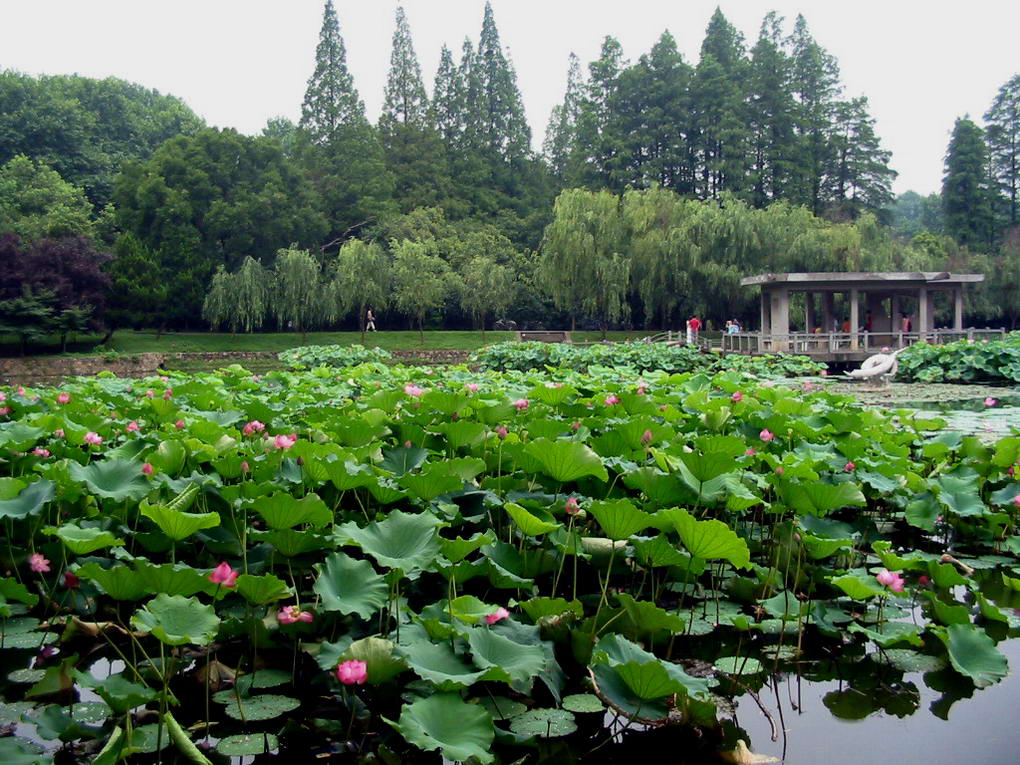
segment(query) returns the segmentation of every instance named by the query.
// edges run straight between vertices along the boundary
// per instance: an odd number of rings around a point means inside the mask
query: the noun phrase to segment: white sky
[[[804,14],[815,39],[838,59],[847,96],[868,95],[882,145],[893,152],[892,166],[900,173],[894,191],[936,192],[940,187],[943,157],[954,118],[968,113],[978,122],[1000,86],[1020,71],[1016,34],[1020,26],[1020,3],[1015,0],[855,0],[849,3],[822,0],[492,0],[502,43],[510,48],[537,148],[551,108],[563,98],[568,54],[575,51],[584,65],[596,57],[605,34],[617,36],[631,61],[648,51],[665,28],[670,29],[687,61],[695,63],[708,20],[717,4],[752,46],[765,12],[774,10],[787,18],[789,28],[798,11]],[[92,77],[116,76],[180,97],[210,124],[257,134],[272,115],[297,119],[306,82],[312,71],[323,3],[317,0],[0,0],[0,67],[35,74],[75,73]],[[396,0],[334,0],[356,85],[372,119],[379,115],[389,60]],[[477,44],[485,0],[403,0],[429,92],[443,42],[457,55],[466,34]]]

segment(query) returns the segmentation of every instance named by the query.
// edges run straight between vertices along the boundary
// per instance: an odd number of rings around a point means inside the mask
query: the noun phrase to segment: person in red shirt
[[[689,342],[693,343],[697,342],[698,336],[701,326],[701,321],[696,316],[689,319],[687,323],[688,327]]]

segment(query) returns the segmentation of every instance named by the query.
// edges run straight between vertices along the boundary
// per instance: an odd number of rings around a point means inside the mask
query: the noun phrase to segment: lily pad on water
[[[885,664],[905,672],[933,672],[942,669],[946,666],[946,660],[938,656],[934,656],[907,649],[887,649],[870,655],[871,660],[879,664]]]
[[[252,733],[228,736],[217,743],[216,749],[220,754],[233,757],[256,755],[272,752],[280,746],[276,735],[267,733]]]
[[[566,710],[576,713],[596,713],[604,711],[605,706],[599,698],[592,694],[571,694],[563,698],[561,705]]]
[[[43,677],[45,673],[43,669],[22,668],[9,673],[7,677],[10,682],[19,684],[32,683],[36,683]]]
[[[716,669],[730,675],[750,675],[757,674],[763,671],[764,667],[760,661],[754,658],[749,657],[731,656],[716,658],[713,663]]]
[[[523,703],[505,697],[495,696],[484,696],[476,700],[477,704],[487,710],[494,721],[506,721],[518,716],[527,711],[528,707]]]
[[[549,708],[532,710],[516,717],[510,723],[511,730],[518,735],[541,738],[552,738],[565,736],[575,732],[577,728],[573,714],[565,709],[555,709]]]
[[[0,738],[0,761],[7,765],[50,765],[53,761],[52,755],[45,753],[42,748],[31,742],[13,736],[11,737]]]
[[[235,696],[226,704],[225,711],[228,716],[240,720],[266,720],[278,717],[301,706],[298,700],[290,697],[274,694],[263,694],[254,696],[239,698]]]

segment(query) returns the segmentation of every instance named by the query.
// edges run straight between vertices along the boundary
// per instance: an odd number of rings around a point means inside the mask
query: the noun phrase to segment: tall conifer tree
[[[578,57],[572,52],[569,59],[567,82],[563,103],[555,106],[551,113],[543,144],[543,151],[553,173],[558,179],[566,180],[571,154],[576,141],[576,135],[581,106],[584,85]]]
[[[993,237],[993,223],[991,203],[991,194],[988,183],[988,151],[982,129],[967,117],[956,119],[946,155],[942,191],[942,198],[946,231],[961,244],[976,248],[990,247]]]
[[[1020,75],[1016,75],[1000,88],[984,119],[987,124],[986,136],[990,154],[991,172],[999,191],[1005,194],[1007,202],[1006,218],[1009,225],[1014,226],[1020,223]]]
[[[326,0],[323,21],[315,56],[316,64],[315,69],[307,84],[303,102],[300,126],[318,143],[328,142],[334,138],[338,129],[364,119],[364,106],[354,86],[353,79],[347,67],[346,50],[340,31],[339,22],[332,0]]]

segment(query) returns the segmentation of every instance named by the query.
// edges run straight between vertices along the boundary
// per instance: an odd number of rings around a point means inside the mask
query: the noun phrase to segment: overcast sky
[[[1018,0],[856,0],[848,3],[829,0],[773,0],[492,0],[501,40],[510,50],[537,149],[552,107],[562,99],[569,52],[575,52],[584,64],[597,57],[603,36],[613,34],[631,61],[648,51],[664,29],[670,29],[687,61],[695,63],[706,25],[717,4],[753,46],[763,16],[771,9],[786,17],[788,30],[797,13],[803,13],[816,40],[838,59],[847,96],[867,95],[883,146],[893,152],[892,167],[900,173],[894,191],[934,192],[940,188],[943,158],[954,118],[966,114],[979,121],[1000,86],[1020,71],[1020,49],[1016,45],[1020,8]],[[312,71],[323,6],[322,0],[35,0],[0,0],[0,67],[35,74],[75,73],[92,77],[116,76],[180,97],[210,124],[256,134],[273,115],[298,119],[305,85]],[[356,85],[373,120],[379,113],[389,61],[396,0],[334,0]],[[485,0],[403,0],[429,92],[444,42],[458,54],[465,35],[477,43]]]

